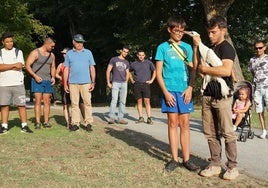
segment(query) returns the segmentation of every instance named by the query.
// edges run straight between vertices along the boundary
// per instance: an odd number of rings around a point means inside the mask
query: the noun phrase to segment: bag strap
[[[15,52],[16,58],[18,57],[19,49],[17,48],[15,48]],[[2,49],[0,49],[0,56],[2,59],[3,61],[2,54]]]
[[[15,48],[15,52],[16,58],[18,57],[19,49],[17,48]]]
[[[51,52],[50,51],[49,55],[40,67],[35,71],[34,70],[35,75],[46,63],[50,57],[51,56]]]
[[[186,55],[182,49],[177,45],[173,42],[172,41],[168,41],[170,45],[178,55],[183,61],[187,66],[189,63],[189,62]]]

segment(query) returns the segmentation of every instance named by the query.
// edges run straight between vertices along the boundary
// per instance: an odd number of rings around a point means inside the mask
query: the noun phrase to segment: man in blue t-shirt
[[[91,51],[84,48],[84,44],[85,40],[81,34],[76,34],[73,38],[73,49],[68,51],[65,58],[64,65],[65,66],[64,73],[64,89],[66,92],[70,92],[71,104],[71,111],[72,117],[71,124],[69,127],[70,131],[75,131],[79,129],[80,123],[80,117],[79,100],[81,95],[83,100],[85,112],[84,123],[85,121],[85,128],[88,132],[92,131],[92,127],[91,123],[93,122],[92,110],[91,99],[91,93],[95,87],[95,80],[96,76],[95,67],[95,62]]]
[[[189,117],[190,119],[190,114],[193,110],[192,93],[195,77],[197,63],[192,63],[193,52],[191,46],[181,40],[183,36],[186,25],[184,18],[173,16],[168,19],[167,26],[167,30],[170,36],[169,41],[164,42],[158,46],[155,58],[156,62],[156,78],[163,93],[162,102],[162,112],[167,113],[168,123],[168,133],[170,146],[171,150],[172,160],[166,164],[165,169],[168,171],[172,171],[179,166],[178,155],[179,136],[176,128],[180,127],[180,137],[183,160],[183,166],[191,171],[195,171],[199,168],[190,162],[190,130],[189,128],[190,124]]]
[[[156,76],[156,73],[154,64],[149,60],[145,59],[145,54],[144,50],[138,50],[137,54],[138,60],[130,64],[130,71],[133,71],[134,75],[134,80],[131,74],[130,75],[130,80],[134,85],[134,96],[137,101],[137,107],[139,118],[137,122],[136,120],[136,123],[140,123],[144,122],[143,114],[142,110],[143,106],[143,99],[144,101],[145,107],[147,115],[147,119],[146,123],[149,124],[153,124],[151,117],[151,106],[150,101],[151,95],[150,88],[150,84],[152,84]]]
[[[128,46],[123,46],[121,50],[120,51],[120,55],[115,57],[111,58],[106,71],[106,75],[107,85],[111,90],[112,94],[112,98],[110,106],[109,118],[110,118],[108,122],[110,124],[114,124],[116,119],[116,115],[115,114],[118,98],[119,96],[119,104],[118,119],[118,123],[121,124],[128,124],[128,123],[124,118],[125,109],[127,93],[127,85],[129,77],[129,62],[125,59],[128,54],[129,50]]]

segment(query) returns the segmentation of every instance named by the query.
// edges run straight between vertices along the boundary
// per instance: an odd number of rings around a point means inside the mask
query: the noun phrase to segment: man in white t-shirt
[[[24,60],[22,51],[17,49],[13,47],[13,34],[9,33],[3,33],[2,38],[2,43],[4,47],[1,49],[0,58],[0,103],[1,109],[2,125],[0,128],[0,134],[4,134],[8,132],[8,125],[9,107],[11,103],[18,106],[19,115],[21,120],[21,132],[28,133],[32,133],[32,132],[27,125],[26,103],[26,99],[24,83],[24,76],[22,70],[24,66]]]

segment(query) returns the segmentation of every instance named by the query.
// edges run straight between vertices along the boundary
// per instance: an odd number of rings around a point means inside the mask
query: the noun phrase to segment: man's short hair
[[[6,32],[2,34],[2,41],[6,39],[7,38],[13,38],[14,35],[13,34],[9,32]]]
[[[227,22],[225,18],[221,16],[217,15],[213,16],[208,22],[207,27],[209,29],[211,29],[217,26],[220,28],[227,28]]]
[[[139,52],[144,52],[145,54],[145,50],[141,48],[140,47],[137,51],[137,55]]]
[[[258,44],[256,43],[261,43],[265,45],[266,47],[266,41],[263,39],[258,38],[258,40],[257,38],[254,42],[254,45]]]
[[[47,37],[44,39],[44,43],[56,43],[56,41],[51,37]]]
[[[123,49],[131,50],[130,49],[128,45],[123,45],[122,48]]]

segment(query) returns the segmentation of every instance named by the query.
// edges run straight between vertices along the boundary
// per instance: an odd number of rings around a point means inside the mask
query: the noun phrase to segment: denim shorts
[[[254,97],[255,105],[256,113],[259,113],[264,112],[264,108],[268,106],[268,89],[261,88],[263,89],[256,89],[256,91],[254,93]]]
[[[37,83],[34,78],[33,80],[32,78],[31,83],[31,92],[36,93],[54,93],[54,90],[51,84],[51,81],[49,80],[44,80],[40,83]]]
[[[193,101],[190,102],[186,104],[184,102],[184,97],[181,92],[170,92],[175,98],[176,99],[176,103],[175,106],[172,107],[167,104],[165,100],[165,99],[164,95],[161,100],[161,109],[162,113],[178,113],[182,114],[189,113],[194,111]]]

